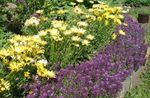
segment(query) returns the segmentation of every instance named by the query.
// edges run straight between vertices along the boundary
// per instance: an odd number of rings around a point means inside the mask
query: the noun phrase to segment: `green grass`
[[[127,91],[125,98],[150,98],[150,58],[149,60],[146,66],[147,66],[147,69],[146,69],[144,74],[142,76],[143,84],[140,85],[135,88],[131,89],[128,93]],[[150,14],[150,10],[149,12],[150,7],[143,7],[139,8],[131,8],[131,9],[129,13],[129,15],[130,15],[135,19],[137,19],[139,13],[145,13]],[[144,24],[140,24],[146,29],[146,34],[145,36],[148,44],[150,47],[150,21],[149,19],[149,23]]]
[[[135,88],[131,89],[128,93],[127,92],[125,98],[150,98],[150,58],[149,61],[147,65],[147,68],[145,72],[142,76],[143,84],[140,85]]]

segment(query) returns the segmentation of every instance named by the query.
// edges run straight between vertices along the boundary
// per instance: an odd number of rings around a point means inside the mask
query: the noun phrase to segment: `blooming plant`
[[[35,12],[31,17],[31,18],[26,20],[25,25],[23,31],[24,29],[25,34],[37,34],[43,38],[48,43],[45,48],[45,56],[51,66],[52,65],[58,64],[62,67],[64,67],[68,64],[73,64],[78,63],[83,60],[91,58],[92,54],[100,49],[101,49],[110,42],[112,33],[116,25],[121,24],[123,23],[121,21],[123,18],[122,14],[121,16],[122,8],[120,7],[111,7],[104,3],[100,2],[97,4],[93,4],[92,8],[90,8],[87,10],[84,6],[76,5],[74,7],[70,7],[62,9],[60,9],[50,10],[49,13],[44,14],[45,12],[44,10],[40,10]],[[43,18],[47,20],[43,22]]]
[[[49,71],[51,70],[46,69],[46,62],[42,56],[43,56],[44,50],[44,46],[46,43],[45,41],[41,40],[42,39],[38,36],[37,35],[33,36],[24,36],[16,35],[10,39],[9,40],[10,44],[7,48],[3,49],[0,50],[0,58],[2,62],[1,69],[1,70],[3,73],[1,74],[0,87],[0,93],[6,90],[8,90],[12,87],[17,86],[19,87],[27,81],[33,74],[38,74],[36,75],[42,77],[47,78],[55,78],[55,74],[54,71]],[[19,83],[16,83],[17,82]]]

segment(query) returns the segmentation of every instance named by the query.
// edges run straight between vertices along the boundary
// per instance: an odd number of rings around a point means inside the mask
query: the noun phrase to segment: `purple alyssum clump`
[[[30,84],[26,85],[25,90],[29,92],[26,97],[29,98],[36,98],[34,97],[45,98],[49,97],[52,98],[90,98],[103,97],[105,96],[111,98],[115,98],[122,87],[122,82],[135,70],[136,70],[145,63],[145,55],[147,47],[145,43],[144,36],[144,30],[137,22],[132,20],[130,17],[126,16],[124,20],[124,22],[128,24],[128,26],[120,25],[116,28],[115,32],[118,36],[116,40],[112,41],[104,50],[100,52],[94,57],[90,60],[79,64],[74,66],[72,65],[68,65],[68,67],[64,69],[60,69],[58,72],[56,79],[46,81],[46,82],[42,83],[40,79],[33,78],[34,82]],[[122,30],[126,32],[126,36],[120,35],[117,31]]]

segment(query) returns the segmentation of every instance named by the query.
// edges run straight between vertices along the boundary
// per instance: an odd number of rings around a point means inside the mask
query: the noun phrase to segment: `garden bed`
[[[130,88],[132,83],[136,80],[141,72],[146,61],[145,54],[146,56],[147,45],[144,38],[145,34],[145,30],[140,25],[137,21],[133,21],[133,19],[127,15],[123,14],[124,10],[120,7],[113,7],[99,1],[83,1],[77,0],[72,2],[65,0],[63,2],[53,1],[41,1],[37,2],[23,1],[19,0],[16,5],[15,12],[11,13],[8,8],[0,14],[6,14],[6,20],[1,20],[2,24],[0,28],[2,43],[0,50],[0,97],[6,98],[11,97],[41,98],[94,98],[98,97],[107,98],[115,98],[119,95],[124,97],[124,93]],[[6,27],[7,22],[12,23],[13,27],[15,25],[16,19],[20,26],[16,32]],[[35,10],[39,8],[45,9],[35,11]],[[32,8],[32,3],[36,7]],[[5,33],[9,31],[14,33]],[[16,11],[24,11],[21,13]],[[24,19],[17,20],[22,17]]]

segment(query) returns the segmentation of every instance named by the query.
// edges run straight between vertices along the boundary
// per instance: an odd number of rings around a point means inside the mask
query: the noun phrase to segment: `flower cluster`
[[[69,29],[68,24],[63,21],[59,20],[53,20],[52,22],[52,26],[53,28],[48,29],[40,31],[38,34],[40,35],[38,36],[45,36],[49,34],[52,39],[56,41],[63,41],[67,39],[69,42],[78,47],[79,47],[80,43],[82,45],[88,46],[91,40],[92,41],[94,38],[94,36],[90,34],[86,34],[86,30],[83,28],[85,27],[89,24],[88,23],[83,21],[80,21],[77,23],[78,27],[76,26],[74,26],[70,28]]]
[[[10,83],[7,81],[3,79],[0,79],[0,92],[2,92],[6,90],[9,90],[10,88]]]
[[[30,26],[35,26],[39,25],[40,21],[40,19],[34,16],[30,17],[32,18],[26,20],[24,25],[27,27]]]
[[[25,36],[15,35],[15,36],[10,39],[9,38],[10,46],[8,48],[0,50],[0,57],[5,64],[8,65],[5,67],[9,68],[12,73],[15,72],[22,71],[24,70],[26,66],[30,66],[38,68],[37,69],[37,75],[42,76],[40,77],[54,78],[55,76],[54,72],[52,71],[50,71],[43,67],[47,66],[43,63],[45,62],[40,62],[40,59],[42,59],[42,56],[44,52],[44,46],[46,43],[45,41],[41,40],[41,39],[38,35],[32,36]],[[30,73],[25,72],[24,76],[28,78]],[[29,68],[28,70],[30,70]]]
[[[101,20],[105,21],[105,23],[106,25],[111,22],[113,21],[113,22],[117,24],[121,24],[122,22],[120,21],[124,18],[122,14],[121,16],[121,14],[123,10],[121,7],[111,7],[106,4],[102,2],[99,2],[99,4],[93,4],[92,8],[89,9],[89,11],[93,13],[93,14],[96,18],[98,21],[103,21]]]
[[[45,20],[44,17],[39,17],[45,12],[42,10],[37,10],[31,17],[31,18],[26,20],[24,24],[26,27],[34,26],[38,26],[41,21]]]
[[[61,69],[58,73],[56,80],[49,82],[50,81],[46,81],[48,82],[43,84],[39,79],[35,78],[33,83],[25,86],[25,90],[33,93],[30,93],[25,97],[30,98],[36,97],[43,98],[51,97],[54,98],[92,98],[101,97],[116,98],[117,93],[121,90],[122,86],[122,82],[135,70],[136,70],[145,63],[145,55],[147,47],[147,45],[145,45],[144,38],[144,31],[137,22],[134,21],[130,18],[126,16],[125,20],[124,21],[129,25],[127,26],[123,25],[123,24],[117,27],[115,33],[118,36],[115,41],[112,41],[104,50],[97,54],[94,58],[90,60],[74,66],[72,65],[68,65],[68,67],[64,69]],[[126,36],[121,36],[120,32],[124,35],[121,30],[127,32]]]

